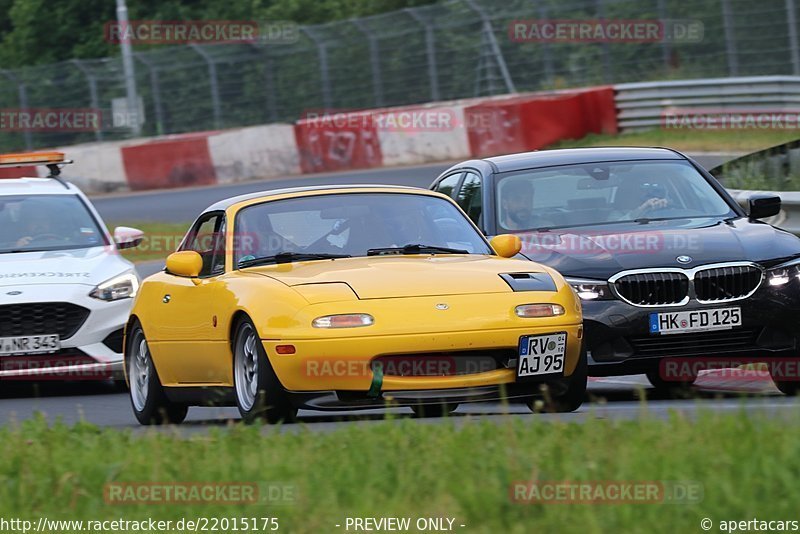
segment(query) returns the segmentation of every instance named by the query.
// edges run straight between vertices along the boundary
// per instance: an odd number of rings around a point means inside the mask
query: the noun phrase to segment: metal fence
[[[306,110],[370,108],[537,90],[637,81],[760,75],[800,75],[797,0],[503,0],[451,0],[371,17],[300,28],[298,40],[290,44],[231,44],[135,47],[136,86],[144,108],[141,133],[146,136],[227,128],[294,120]],[[0,71],[0,108],[99,108],[105,117],[102,128],[87,132],[47,131],[0,131],[0,149],[34,148],[129,138],[134,132],[128,125],[113,123],[112,101],[126,97],[121,58],[117,58],[66,61],[58,64]],[[703,29],[701,40],[662,40],[658,42],[517,42],[508,34],[511,21],[528,19],[549,20],[635,19],[700,22]]]

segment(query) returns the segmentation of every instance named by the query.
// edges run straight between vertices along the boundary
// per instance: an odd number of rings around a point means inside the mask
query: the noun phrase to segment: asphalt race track
[[[575,414],[531,414],[525,405],[480,404],[463,405],[449,418],[419,419],[420,424],[465,423],[478,418],[498,419],[509,416],[554,420],[586,420],[590,418],[636,419],[644,414],[649,417],[666,417],[673,409],[692,416],[700,411],[733,412],[742,410],[768,417],[787,416],[799,408],[798,401],[781,395],[764,374],[751,373],[740,376],[701,375],[692,398],[679,400],[655,396],[644,376],[590,379],[588,402]],[[323,174],[177,190],[95,197],[93,201],[106,221],[148,221],[183,222],[192,220],[203,209],[217,200],[244,193],[285,187],[339,183],[386,183],[427,187],[435,176],[450,165],[437,164],[424,166]],[[120,428],[137,428],[127,395],[108,383],[74,382],[69,383],[4,381],[0,391],[0,424],[27,419],[41,411],[49,420],[61,419],[67,424],[83,419],[96,425]],[[315,431],[326,431],[343,424],[376,424],[387,411],[371,411],[325,413],[300,411],[300,424],[282,426],[280,431],[293,431],[304,428]],[[239,418],[235,408],[191,408],[182,432],[194,432],[226,426]],[[139,264],[140,272],[144,277],[161,268],[161,262]],[[699,156],[697,161],[706,166],[713,166],[724,160],[722,156]],[[388,411],[401,418],[411,417],[411,409],[395,408]],[[643,396],[649,399],[646,406],[640,401]]]

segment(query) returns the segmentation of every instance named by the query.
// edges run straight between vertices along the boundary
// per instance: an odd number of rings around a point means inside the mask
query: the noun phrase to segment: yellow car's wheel
[[[263,420],[272,423],[293,421],[296,416],[296,409],[293,408],[268,359],[255,328],[249,319],[244,319],[238,324],[234,341],[234,385],[237,406],[243,420],[248,423]]]
[[[144,332],[137,320],[131,326],[126,353],[128,376],[130,383],[130,398],[135,416],[142,425],[180,424],[185,418],[188,411],[188,406],[173,403],[166,397],[154,366]]]
[[[546,395],[544,400],[543,411],[558,413],[572,412],[578,409],[583,403],[587,388],[588,376],[588,364],[586,350],[582,349],[578,363],[576,368],[572,375],[566,378],[567,383],[567,387],[565,391],[558,395]],[[537,404],[535,400],[528,401],[529,408],[536,413],[543,410],[537,409]]]

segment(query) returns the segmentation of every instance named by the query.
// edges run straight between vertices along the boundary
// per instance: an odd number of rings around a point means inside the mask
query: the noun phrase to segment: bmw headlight
[[[796,259],[767,270],[767,281],[770,286],[775,287],[784,286],[794,279],[800,278],[800,259]]]
[[[566,278],[566,280],[572,287],[581,300],[585,301],[600,300],[612,300],[614,299],[607,282],[598,280],[574,278]]]
[[[109,301],[114,301],[127,298],[131,298],[135,296],[139,287],[139,281],[136,275],[132,272],[128,272],[110,279],[96,286],[89,294],[89,296],[100,300]]]

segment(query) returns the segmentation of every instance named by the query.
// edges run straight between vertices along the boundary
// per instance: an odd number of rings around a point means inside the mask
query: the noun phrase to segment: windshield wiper
[[[401,247],[374,248],[367,251],[367,256],[398,254],[416,254],[435,253],[458,254],[469,254],[467,250],[428,245],[420,244],[408,244]]]
[[[238,264],[239,268],[243,268],[258,265],[275,263],[277,264],[301,261],[347,258],[352,256],[344,254],[309,253],[295,252],[282,252],[275,255],[256,258],[240,261]]]

